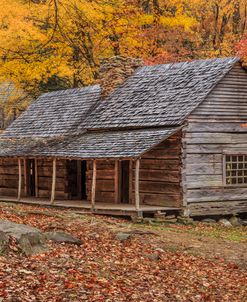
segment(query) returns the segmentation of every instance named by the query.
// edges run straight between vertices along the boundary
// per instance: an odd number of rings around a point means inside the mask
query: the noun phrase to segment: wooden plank
[[[163,206],[174,207],[178,207],[182,206],[182,197],[180,193],[179,192],[176,194],[169,194],[171,195],[165,194],[158,194],[144,193],[140,193],[140,200],[142,204],[149,205]]]
[[[51,201],[50,199],[51,204],[53,204],[55,199],[56,182],[56,158],[54,158],[53,161],[53,169],[52,182],[51,197]]]
[[[18,158],[18,168],[19,174],[18,189],[18,193],[17,197],[18,201],[21,199],[21,195],[22,179],[22,167],[21,160],[22,159]]]
[[[133,191],[133,161],[130,161],[129,166],[129,203],[133,203],[134,202],[133,193],[132,195]],[[140,164],[141,166],[141,163]]]
[[[140,209],[140,200],[139,179],[140,162],[140,159],[138,159],[136,160],[135,173],[135,205],[136,211],[139,211]]]
[[[115,160],[115,167],[114,182],[114,202],[117,203],[119,202],[119,161],[117,160]]]
[[[93,171],[92,186],[91,201],[91,210],[94,211],[95,207],[95,200],[96,184],[96,175],[97,177],[96,172],[97,174],[96,160],[93,160]]]
[[[222,201],[226,200],[230,201],[239,200],[247,200],[247,188],[241,187],[225,187],[221,186],[219,187],[212,188],[192,189],[188,190],[187,195],[187,197],[188,203],[207,202],[214,201],[214,202],[218,201]]]
[[[34,161],[35,169],[35,193],[36,197],[39,197],[39,185],[38,170],[38,166],[37,161],[38,161],[36,157]]]
[[[190,216],[217,215],[231,215],[241,213],[246,213],[247,211],[247,205],[246,201],[241,201],[235,200],[237,201],[224,201],[220,202],[200,203],[190,204],[188,207],[190,214]]]
[[[27,188],[27,159],[23,159],[24,166],[24,170],[23,175],[24,173],[24,196],[27,196],[28,195]]]

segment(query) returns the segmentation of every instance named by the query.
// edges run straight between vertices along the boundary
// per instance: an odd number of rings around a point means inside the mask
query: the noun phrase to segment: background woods
[[[242,57],[247,59],[247,39],[245,35],[247,12],[247,0],[136,0],[15,0],[7,2],[0,0],[1,7],[0,16],[0,77],[1,83],[13,83],[20,93],[20,97],[9,100],[5,98],[1,99],[1,105],[7,113],[14,107],[17,111],[25,107],[32,98],[43,92],[64,88],[85,86],[98,80],[100,63],[102,59],[117,55],[141,58],[147,64],[157,64],[165,62],[234,55],[238,52]]]

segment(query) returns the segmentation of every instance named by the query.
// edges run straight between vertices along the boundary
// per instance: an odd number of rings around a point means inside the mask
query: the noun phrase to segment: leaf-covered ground
[[[206,254],[197,255],[178,248],[179,240],[174,241],[174,249],[172,249],[172,240],[166,245],[165,237],[185,237],[189,234],[189,244],[193,244],[193,235],[197,239],[195,232],[205,232],[205,238],[211,241],[207,234],[214,230],[212,226],[205,227],[177,226],[154,228],[147,226],[139,226],[133,225],[125,220],[96,216],[75,214],[67,210],[65,211],[27,206],[2,204],[0,208],[0,219],[5,219],[34,226],[46,231],[51,230],[64,230],[83,240],[82,246],[49,243],[50,251],[44,254],[27,257],[15,251],[15,245],[9,256],[0,255],[0,301],[22,302],[29,301],[90,301],[121,302],[190,301],[247,301],[247,271],[235,262],[224,261],[218,254],[216,259],[209,258]],[[130,230],[138,229],[152,231],[147,234],[133,234],[130,239],[122,242],[116,239],[116,233],[120,230]],[[247,246],[245,239],[246,229],[242,228],[238,232],[244,237],[240,241],[241,250]],[[223,238],[212,238],[216,240],[222,240],[230,244],[229,238],[225,238],[223,230]],[[159,255],[159,260],[154,260],[150,255]],[[211,254],[214,254],[214,247],[211,245]],[[185,243],[181,239],[181,245]]]

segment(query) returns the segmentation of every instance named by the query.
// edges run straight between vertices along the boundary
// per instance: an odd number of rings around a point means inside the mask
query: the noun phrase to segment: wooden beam
[[[37,158],[35,158],[34,160],[35,168],[34,166],[35,174],[35,196],[38,197],[39,197],[39,189],[37,188],[39,188],[38,184],[39,186],[38,181],[38,169]]]
[[[53,204],[55,199],[55,195],[56,179],[56,158],[54,158],[53,161],[53,168],[52,183],[51,198],[51,204]]]
[[[140,209],[140,201],[139,184],[139,179],[140,163],[140,159],[138,159],[136,160],[135,175],[135,203],[136,211],[139,211]]]
[[[24,167],[24,173],[23,171],[24,175],[24,193],[26,197],[28,195],[27,188],[27,159],[23,159]]]
[[[96,187],[96,171],[97,173],[96,166],[96,160],[93,160],[93,170],[92,185],[91,200],[91,211],[93,212],[95,208],[95,203]]]
[[[114,183],[114,199],[115,203],[118,203],[119,201],[119,160],[115,160],[115,168]]]
[[[18,189],[18,200],[19,202],[21,198],[21,194],[22,180],[22,173],[21,160],[22,159],[18,158],[18,168],[19,174]]]

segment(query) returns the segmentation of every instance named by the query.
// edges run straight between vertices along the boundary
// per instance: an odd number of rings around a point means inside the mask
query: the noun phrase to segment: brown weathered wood
[[[129,203],[133,203],[134,202],[133,199],[133,161],[130,161],[129,166]]]
[[[35,191],[36,197],[39,197],[39,185],[38,181],[39,183],[38,172],[38,166],[37,161],[38,161],[36,157],[34,161],[35,165]]]
[[[95,207],[95,202],[96,186],[96,177],[97,169],[96,160],[93,160],[93,171],[92,186],[91,201],[91,210],[94,211]]]
[[[117,203],[119,202],[119,161],[117,160],[115,160],[115,169],[114,173],[115,171],[114,178],[114,202]]]
[[[23,159],[24,171],[23,170],[24,180],[24,196],[27,196],[28,192],[27,194],[27,160],[25,159]]]
[[[53,204],[55,199],[56,183],[56,158],[54,158],[53,161],[53,167],[52,182],[51,197],[51,201],[50,199],[51,204]]]
[[[18,178],[19,176],[18,187],[18,193],[17,197],[18,201],[21,199],[21,195],[22,181],[22,167],[21,160],[22,159],[18,158],[18,171],[19,175]]]
[[[135,205],[136,211],[139,211],[140,209],[140,196],[139,181],[139,177],[140,163],[140,159],[138,159],[136,160],[135,171]]]

